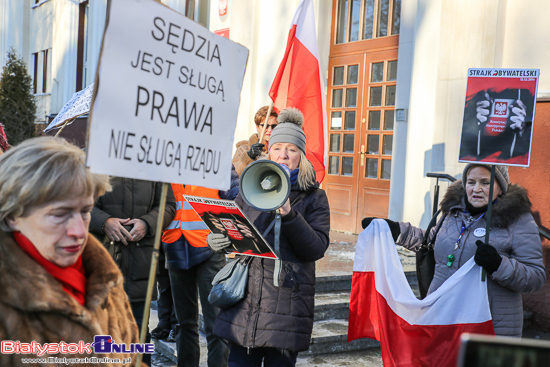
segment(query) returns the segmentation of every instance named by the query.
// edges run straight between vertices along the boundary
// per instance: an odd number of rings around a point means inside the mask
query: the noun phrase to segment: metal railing
[[[439,181],[440,179],[444,179],[453,182],[457,179],[453,177],[448,174],[440,173],[435,173],[431,172],[426,174],[427,177],[436,178],[436,182],[434,190],[434,197],[432,213],[433,216],[437,212],[439,197]]]

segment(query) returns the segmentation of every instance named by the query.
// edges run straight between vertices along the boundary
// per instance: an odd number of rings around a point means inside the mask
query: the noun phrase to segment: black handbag
[[[430,238],[430,232],[437,222],[437,218],[441,211],[441,209],[439,209],[432,218],[425,232],[424,238],[421,246],[416,253],[416,271],[420,295],[420,299],[424,299],[426,296],[429,288],[434,276],[435,267],[434,246],[436,236],[445,218],[446,212],[442,217],[433,235]]]
[[[252,257],[246,256],[239,256],[241,257],[228,262],[215,276],[212,282],[213,287],[212,287],[207,300],[213,305],[220,308],[227,308],[242,300],[246,295],[248,276],[248,267]]]

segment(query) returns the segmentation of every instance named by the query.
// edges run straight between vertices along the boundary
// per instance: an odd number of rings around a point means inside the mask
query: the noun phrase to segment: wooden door
[[[344,231],[355,232],[355,226],[353,218],[357,218],[357,166],[359,159],[360,138],[363,94],[362,84],[364,72],[363,68],[364,62],[364,56],[362,54],[336,58],[329,62],[329,93],[327,97],[328,137],[329,152],[327,174],[325,181],[325,188],[328,194],[331,211],[331,228]]]
[[[357,200],[357,214],[355,224],[356,233],[361,230],[360,223],[363,217],[387,217],[388,211],[393,139],[397,60],[397,50],[387,50],[385,51],[373,52],[366,55],[365,70],[363,86],[365,90],[362,103],[363,109],[360,138],[361,142],[357,182],[358,189]]]
[[[361,231],[361,219],[366,216],[386,217],[388,212],[396,82],[397,65],[398,34],[400,19],[400,0],[333,0],[333,14],[327,90],[328,142],[329,146],[327,174],[323,184],[328,196],[331,209],[331,229],[357,233]]]

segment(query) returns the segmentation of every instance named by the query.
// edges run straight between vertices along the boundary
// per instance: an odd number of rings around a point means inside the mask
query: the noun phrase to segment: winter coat
[[[247,154],[250,149],[251,145],[257,143],[259,139],[258,134],[252,134],[248,140],[244,140],[240,141],[236,144],[236,150],[233,157],[232,162],[235,169],[239,177],[240,177],[243,171],[248,165],[254,161]],[[257,159],[266,159],[267,155],[266,153],[262,153]]]
[[[282,219],[280,245],[281,271],[279,277],[279,287],[275,287],[273,282],[274,260],[255,257],[250,262],[246,298],[235,305],[220,312],[215,324],[214,333],[243,347],[271,347],[296,351],[303,351],[309,348],[313,322],[315,285],[315,261],[323,257],[329,243],[330,216],[328,200],[324,191],[316,187],[302,192],[294,186],[290,196],[292,211]],[[239,195],[236,201],[262,234],[274,218],[273,212],[259,212],[244,203]],[[265,237],[269,244],[274,248],[274,237],[272,229]]]
[[[2,292],[0,299],[0,341],[10,340],[28,343],[34,341],[38,343],[58,343],[62,341],[69,343],[93,343],[95,335],[110,335],[115,343],[137,343],[139,338],[138,330],[123,285],[122,274],[104,247],[93,236],[89,235],[82,256],[82,261],[87,279],[85,305],[81,305],[62,288],[62,284],[58,281],[21,249],[14,240],[11,233],[0,231],[0,288]],[[25,366],[30,364],[23,364],[20,358],[34,358],[38,355],[2,354],[1,359],[1,366]],[[85,354],[79,355],[66,354],[56,355],[45,354],[43,358],[52,357],[92,357],[127,358],[128,354]],[[107,364],[111,366],[120,366],[120,364]],[[41,365],[52,365],[45,363]]]
[[[153,182],[140,180],[116,177],[111,180],[113,190],[105,194],[97,200],[93,209],[90,225],[90,232],[100,239],[104,239],[104,243],[120,268],[124,276],[124,285],[131,302],[143,302],[145,299],[153,248],[156,225],[160,200],[161,184]],[[119,242],[110,245],[104,232],[104,225],[106,220],[111,217],[120,218],[136,218],[144,220],[147,225],[147,233],[139,242],[128,242],[127,246]],[[175,203],[171,195],[167,199],[163,222],[163,229],[167,226],[175,215]]]
[[[516,185],[510,185],[508,191],[497,199],[492,208],[492,222],[489,244],[495,247],[502,257],[502,261],[498,269],[487,277],[489,302],[496,335],[521,336],[523,319],[522,292],[532,292],[537,290],[544,284],[546,275],[542,257],[542,248],[537,226],[530,212],[531,205],[526,190]],[[477,248],[476,241],[485,239],[483,230],[474,231],[478,228],[486,228],[485,216],[470,227],[463,235],[459,247],[455,251],[455,245],[460,233],[462,224],[470,214],[466,211],[465,200],[465,192],[462,183],[459,181],[450,186],[441,204],[442,211],[447,214],[436,237],[434,249],[436,265],[434,277],[428,292],[433,292],[462,265],[474,256]],[[414,251],[422,243],[423,231],[406,223],[400,223],[401,234],[396,243]],[[451,267],[446,266],[448,254],[453,254],[455,259]]]

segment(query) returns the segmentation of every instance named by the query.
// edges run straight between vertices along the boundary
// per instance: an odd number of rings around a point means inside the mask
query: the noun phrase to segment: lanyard
[[[460,241],[464,234],[471,226],[477,222],[483,217],[485,213],[484,213],[474,221],[467,226],[465,224],[463,220],[462,222],[461,231],[459,236],[456,241],[455,245],[454,250],[458,249],[460,242]],[[455,258],[453,254],[449,254],[447,258],[447,262],[446,266],[451,267],[455,259]]]
[[[466,231],[473,225],[481,219],[485,214],[484,212],[482,215],[478,217],[478,218],[467,226],[466,227],[464,221],[462,221],[461,231],[459,236],[456,241],[454,249],[458,249],[461,239]]]

